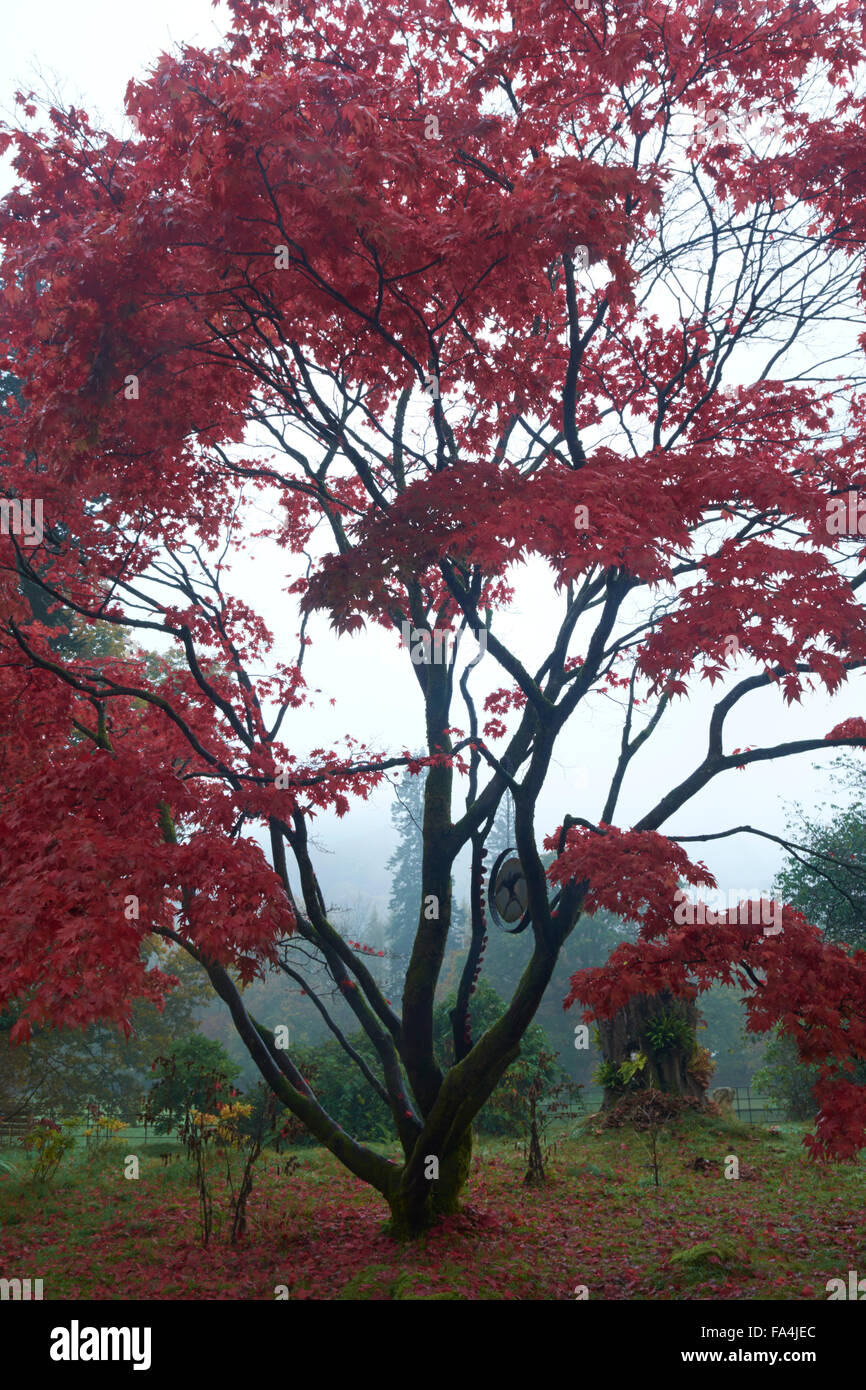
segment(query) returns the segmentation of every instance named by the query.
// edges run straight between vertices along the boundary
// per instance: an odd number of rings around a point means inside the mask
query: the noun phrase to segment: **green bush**
[[[568,1079],[567,1073],[556,1063],[546,1034],[541,1026],[533,1023],[527,1030],[521,1042],[520,1055],[508,1068],[490,1097],[479,1113],[476,1123],[479,1131],[489,1136],[523,1137],[528,1107],[528,1092],[534,1078],[540,1076],[546,1088]],[[475,1042],[502,1014],[506,1006],[494,989],[481,980],[470,1003],[471,1036]],[[452,995],[434,1013],[434,1047],[441,1066],[450,1067],[455,1059],[450,1011],[455,1006],[456,996]]]
[[[24,1138],[23,1146],[34,1159],[33,1180],[39,1182],[49,1182],[55,1174],[65,1156],[75,1146],[75,1137],[74,1130],[77,1122],[73,1119],[63,1120],[62,1126],[51,1120],[43,1118],[36,1120]]]
[[[687,1019],[664,1010],[648,1023],[645,1029],[646,1036],[654,1056],[675,1047],[682,1051],[688,1051],[693,1045],[692,1028]]]
[[[359,1068],[336,1039],[316,1046],[296,1049],[292,1056],[302,1074],[311,1086],[318,1100],[330,1117],[354,1138],[363,1142],[385,1142],[393,1140],[393,1124],[389,1107],[371,1087]],[[348,1040],[353,1048],[367,1063],[375,1076],[381,1071],[379,1057],[366,1034],[356,1034]],[[291,1142],[316,1144],[316,1140],[305,1128],[289,1122],[287,1136]]]
[[[298,1049],[293,1056],[327,1113],[350,1134],[360,1141],[393,1141],[393,1123],[389,1107],[377,1095],[339,1043],[335,1040],[317,1046]],[[567,1076],[557,1064],[549,1062],[539,1067],[543,1055],[549,1051],[545,1032],[537,1025],[532,1025],[522,1039],[520,1056],[511,1064],[477,1118],[478,1129],[490,1136],[522,1137],[529,1086],[540,1068],[544,1080],[552,1085]],[[505,1004],[491,987],[482,981],[470,1003],[470,1017],[473,1040],[479,1038],[503,1013]],[[457,999],[452,995],[435,1008],[433,1021],[435,1054],[443,1070],[453,1065],[454,1051],[450,1013]],[[365,1034],[354,1034],[348,1041],[378,1077],[380,1070],[378,1055]],[[316,1142],[306,1132],[300,1133],[292,1125],[290,1137],[293,1142]]]
[[[794,1040],[776,1031],[768,1043],[765,1054],[764,1064],[753,1076],[752,1085],[756,1092],[774,1100],[783,1108],[787,1118],[794,1120],[812,1120],[817,1112],[817,1105],[811,1089],[818,1077],[818,1067],[806,1065],[799,1061]]]
[[[612,1091],[624,1091],[630,1088],[641,1086],[641,1075],[647,1063],[647,1056],[640,1051],[635,1057],[626,1060],[619,1064],[603,1061],[599,1066],[595,1074],[596,1083]]]
[[[157,1058],[153,1065],[161,1068],[162,1075],[152,1084],[149,1098],[155,1133],[172,1133],[190,1110],[212,1111],[216,1099],[230,1100],[233,1083],[240,1070],[220,1042],[209,1039],[200,1033],[192,1033],[173,1046],[167,1057]]]
[[[776,1031],[767,1045],[763,1067],[753,1076],[752,1085],[756,1092],[774,1100],[783,1108],[787,1117],[792,1120],[812,1120],[817,1112],[817,1106],[812,1089],[819,1077],[819,1066],[801,1063],[794,1039]],[[859,1085],[866,1085],[866,1062],[858,1061],[848,1079]]]

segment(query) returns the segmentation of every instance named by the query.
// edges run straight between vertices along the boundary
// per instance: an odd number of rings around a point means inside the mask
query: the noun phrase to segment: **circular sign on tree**
[[[494,863],[489,880],[488,901],[492,920],[499,929],[514,934],[521,932],[528,926],[530,919],[528,911],[528,890],[521,863],[514,849],[508,848],[502,852]]]

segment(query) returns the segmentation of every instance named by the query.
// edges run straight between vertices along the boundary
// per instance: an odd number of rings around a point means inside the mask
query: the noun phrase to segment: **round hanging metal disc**
[[[510,848],[503,851],[494,863],[490,875],[488,889],[488,904],[493,922],[501,930],[514,934],[523,931],[529,923],[528,904],[528,891],[521,863],[514,849]]]

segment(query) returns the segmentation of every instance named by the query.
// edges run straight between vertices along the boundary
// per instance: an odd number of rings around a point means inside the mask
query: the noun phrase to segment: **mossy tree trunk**
[[[460,1208],[460,1195],[469,1178],[473,1144],[471,1126],[463,1134],[453,1150],[441,1161],[437,1159],[437,1175],[427,1175],[432,1165],[426,1160],[419,1170],[417,1165],[403,1170],[400,1182],[388,1195],[391,1217],[389,1225],[391,1234],[402,1240],[413,1239],[435,1224],[439,1217],[456,1214]],[[425,1160],[436,1155],[424,1155]]]
[[[627,1090],[652,1088],[668,1093],[704,1099],[706,1087],[691,1071],[690,1062],[698,1046],[696,1035],[698,1012],[694,1001],[674,996],[666,991],[656,995],[636,995],[610,1019],[598,1021],[602,1055],[606,1063],[617,1066],[632,1059],[634,1053],[643,1053],[646,1063],[627,1088],[606,1087],[602,1108],[607,1109],[614,1105]],[[671,1023],[680,1036],[660,1048],[651,1036],[654,1027]]]

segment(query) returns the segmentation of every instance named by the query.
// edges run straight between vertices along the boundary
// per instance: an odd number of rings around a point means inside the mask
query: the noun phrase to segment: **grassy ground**
[[[646,1141],[629,1130],[600,1130],[592,1117],[559,1142],[544,1189],[525,1188],[521,1158],[513,1143],[479,1141],[464,1212],[439,1226],[415,1247],[399,1247],[382,1228],[388,1212],[376,1194],[344,1172],[324,1149],[296,1149],[300,1167],[289,1175],[274,1169],[287,1155],[265,1154],[258,1165],[247,1234],[235,1248],[228,1243],[226,1180],[214,1172],[216,1230],[207,1249],[199,1239],[197,1197],[187,1160],[164,1163],[160,1155],[178,1146],[140,1133],[124,1135],[88,1159],[81,1144],[47,1186],[31,1182],[29,1161],[19,1149],[0,1153],[15,1171],[0,1174],[0,1277],[42,1278],[45,1298],[273,1299],[281,1285],[292,1299],[446,1299],[450,1298],[571,1299],[583,1285],[590,1299],[827,1299],[826,1282],[855,1269],[866,1275],[866,1164],[820,1167],[805,1157],[801,1126],[783,1125],[778,1133],[717,1119],[691,1118],[660,1138],[660,1186],[654,1186]],[[123,1176],[127,1154],[139,1157],[139,1179]],[[739,1157],[740,1179],[724,1178],[728,1155]]]

